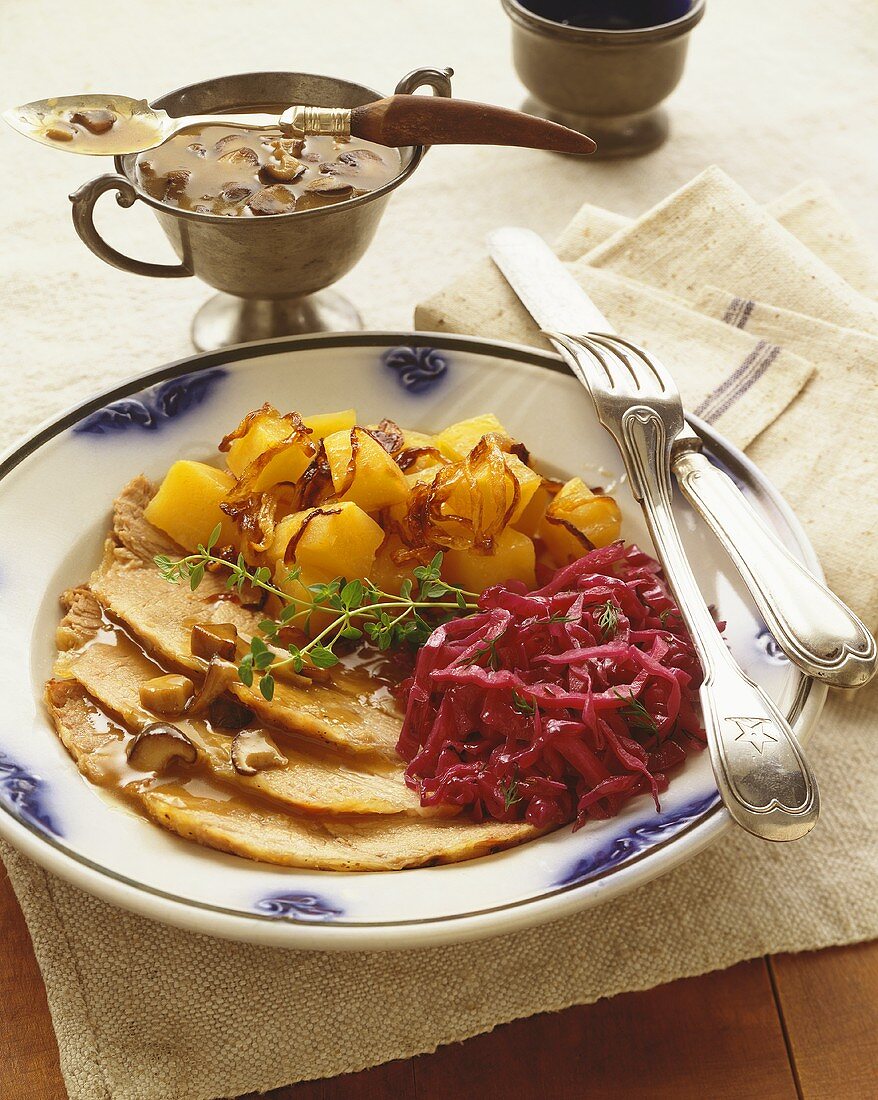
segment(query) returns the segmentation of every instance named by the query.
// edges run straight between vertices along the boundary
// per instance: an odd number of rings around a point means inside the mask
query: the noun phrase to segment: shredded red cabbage
[[[703,672],[657,562],[636,547],[617,543],[591,552],[560,570],[541,588],[530,592],[519,581],[489,588],[481,595],[478,612],[437,627],[419,652],[413,676],[400,687],[407,709],[397,750],[409,762],[405,778],[425,806],[448,804],[467,809],[475,820],[525,821],[542,828],[611,817],[635,794],[651,791],[657,808],[670,771],[706,742],[695,702]]]

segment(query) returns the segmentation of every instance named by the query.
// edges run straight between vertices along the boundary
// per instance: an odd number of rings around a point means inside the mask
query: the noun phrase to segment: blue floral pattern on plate
[[[446,355],[433,348],[400,346],[388,350],[381,356],[384,365],[395,372],[398,383],[411,394],[420,394],[431,388],[447,374],[449,369],[449,361]]]
[[[343,914],[343,910],[331,904],[321,895],[306,893],[289,893],[265,897],[256,903],[256,911],[274,918],[297,921],[329,921]]]
[[[136,395],[115,401],[87,416],[73,428],[74,433],[100,435],[123,431],[133,427],[154,431],[202,404],[216,384],[227,372],[220,368],[190,373],[167,380]]]
[[[705,797],[690,803],[671,815],[664,815],[646,820],[632,827],[605,846],[576,861],[554,884],[559,887],[585,882],[643,852],[694,822],[720,801],[716,790]]]
[[[45,781],[32,774],[9,758],[4,752],[0,750],[0,799],[8,805],[17,817],[27,823],[58,836],[63,834],[47,810],[44,802],[45,794]]]

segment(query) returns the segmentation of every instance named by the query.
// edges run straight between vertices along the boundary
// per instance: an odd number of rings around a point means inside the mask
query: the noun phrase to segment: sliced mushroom
[[[353,186],[334,175],[320,175],[309,181],[305,186],[305,191],[317,194],[339,196],[352,194]]]
[[[201,142],[191,142],[187,147],[187,151],[200,158],[206,157],[207,153],[206,147]]]
[[[346,166],[350,169],[358,170],[362,167],[364,163],[369,161],[383,163],[382,158],[377,154],[371,150],[363,148],[359,148],[343,152],[336,158],[337,162]]]
[[[192,680],[183,675],[169,674],[153,678],[140,684],[139,693],[141,705],[156,714],[165,717],[178,717],[183,713],[195,690]]]
[[[234,143],[241,143],[245,139],[243,134],[239,133],[232,133],[224,136],[218,139],[213,146],[214,151],[219,152],[223,152],[229,146]]]
[[[76,135],[75,129],[62,123],[55,123],[46,129],[45,133],[47,137],[54,141],[67,142],[72,141]]]
[[[237,671],[234,665],[214,655],[210,660],[204,682],[198,691],[191,698],[186,709],[187,717],[199,717],[207,714],[210,707],[228,688],[237,678]]]
[[[191,634],[190,649],[193,655],[209,661],[216,656],[226,660],[230,660],[234,658],[236,651],[238,635],[236,627],[231,623],[198,623],[193,626]]]
[[[224,184],[219,196],[222,201],[228,204],[235,204],[243,202],[251,196],[252,192],[252,188],[232,182]]]
[[[248,725],[253,719],[253,711],[248,707],[230,695],[222,695],[211,703],[209,707],[209,719],[212,726],[221,730],[239,730]]]
[[[114,112],[104,109],[84,109],[72,113],[69,118],[72,123],[81,125],[91,133],[97,135],[107,133],[117,121],[117,116]]]
[[[132,768],[142,771],[163,774],[173,763],[194,764],[198,755],[196,747],[183,732],[171,724],[159,722],[148,725],[137,734],[127,748],[127,759]]]
[[[281,184],[276,184],[257,191],[249,200],[247,204],[253,213],[260,216],[273,215],[292,212],[296,207],[296,198],[292,191]]]
[[[186,170],[174,170],[167,175],[165,185],[164,198],[175,198],[180,196],[185,190],[191,177],[191,173]]]
[[[234,149],[224,153],[218,158],[218,162],[226,164],[239,165],[246,165],[254,168],[259,165],[259,159],[258,155],[252,148],[246,147]]]
[[[272,143],[272,149],[263,166],[264,173],[276,180],[287,182],[293,180],[305,171],[305,166],[292,151],[293,142],[281,139]]]
[[[266,731],[259,729],[241,731],[234,739],[231,748],[231,760],[234,768],[240,775],[251,776],[264,769],[281,766],[289,762],[287,757],[280,751],[272,738]]]

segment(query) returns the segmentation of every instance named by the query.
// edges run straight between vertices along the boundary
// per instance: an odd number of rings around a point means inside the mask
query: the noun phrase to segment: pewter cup
[[[234,343],[305,332],[355,329],[363,326],[355,307],[336,292],[324,290],[353,268],[368,247],[392,191],[410,177],[427,150],[422,146],[401,149],[402,169],[394,179],[373,191],[335,205],[261,218],[239,218],[197,213],[171,207],[149,196],[139,185],[135,171],[136,154],[115,158],[116,171],[88,182],[71,195],[75,228],[86,245],[105,262],[126,271],[161,278],[196,276],[220,292],[201,307],[192,324],[192,339],[198,350],[211,350]],[[291,72],[261,72],[221,77],[186,86],[152,102],[172,115],[199,114],[290,103],[352,107],[382,98],[382,93],[337,78]],[[104,191],[115,191],[117,204],[127,209],[139,200],[151,207],[181,262],[176,265],[149,263],[121,254],[100,236],[93,222],[94,204]],[[427,85],[438,95],[451,96],[450,70],[418,69],[402,78],[395,92],[410,93]]]
[[[586,133],[598,143],[594,157],[603,158],[638,155],[659,147],[669,135],[667,112],[660,105],[678,84],[684,68],[689,33],[704,15],[705,0],[692,0],[684,14],[665,23],[630,30],[592,29],[570,26],[536,14],[553,8],[539,0],[500,0],[512,24],[513,59],[519,77],[533,97],[524,108]],[[670,15],[680,6],[668,4]]]

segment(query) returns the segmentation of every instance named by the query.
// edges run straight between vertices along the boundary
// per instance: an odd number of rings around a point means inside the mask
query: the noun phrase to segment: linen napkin
[[[731,829],[708,851],[642,889],[565,920],[485,942],[406,952],[339,954],[292,952],[238,945],[177,931],[115,909],[56,879],[5,846],[0,847],[29,926],[46,984],[70,1096],[75,1100],[205,1100],[336,1074],[426,1051],[520,1017],[716,969],[768,952],[808,950],[878,935],[878,896],[873,873],[878,857],[878,760],[872,749],[878,682],[853,695],[831,697],[809,752],[821,783],[825,811],[817,830],[793,846],[771,846]],[[824,420],[786,432],[813,389],[843,374],[865,378],[875,336],[845,329],[849,358],[832,354],[839,325],[874,326],[875,306],[796,237],[717,172],[709,172],[634,224],[593,209],[579,218],[586,256],[573,269],[610,319],[655,350],[675,372],[690,402],[707,403],[706,414],[781,483],[797,457],[810,487],[796,503],[835,583],[862,575],[864,550],[858,516],[838,515],[833,558],[819,516],[829,503],[824,481],[836,472],[811,465],[819,431],[831,433],[838,453],[846,448],[856,407],[829,399]],[[515,302],[475,275],[418,307],[420,325],[539,340]],[[875,516],[878,481],[854,476],[855,511]],[[876,623],[867,588],[856,583],[848,596]],[[728,380],[750,374],[750,385],[722,408]],[[850,258],[859,254],[845,228],[837,255]],[[754,250],[751,281],[747,257],[730,257],[736,235],[740,251]],[[705,220],[711,224],[710,249],[703,255]],[[813,224],[813,211],[797,223],[804,234]],[[856,455],[845,455],[846,470],[857,472]]]

